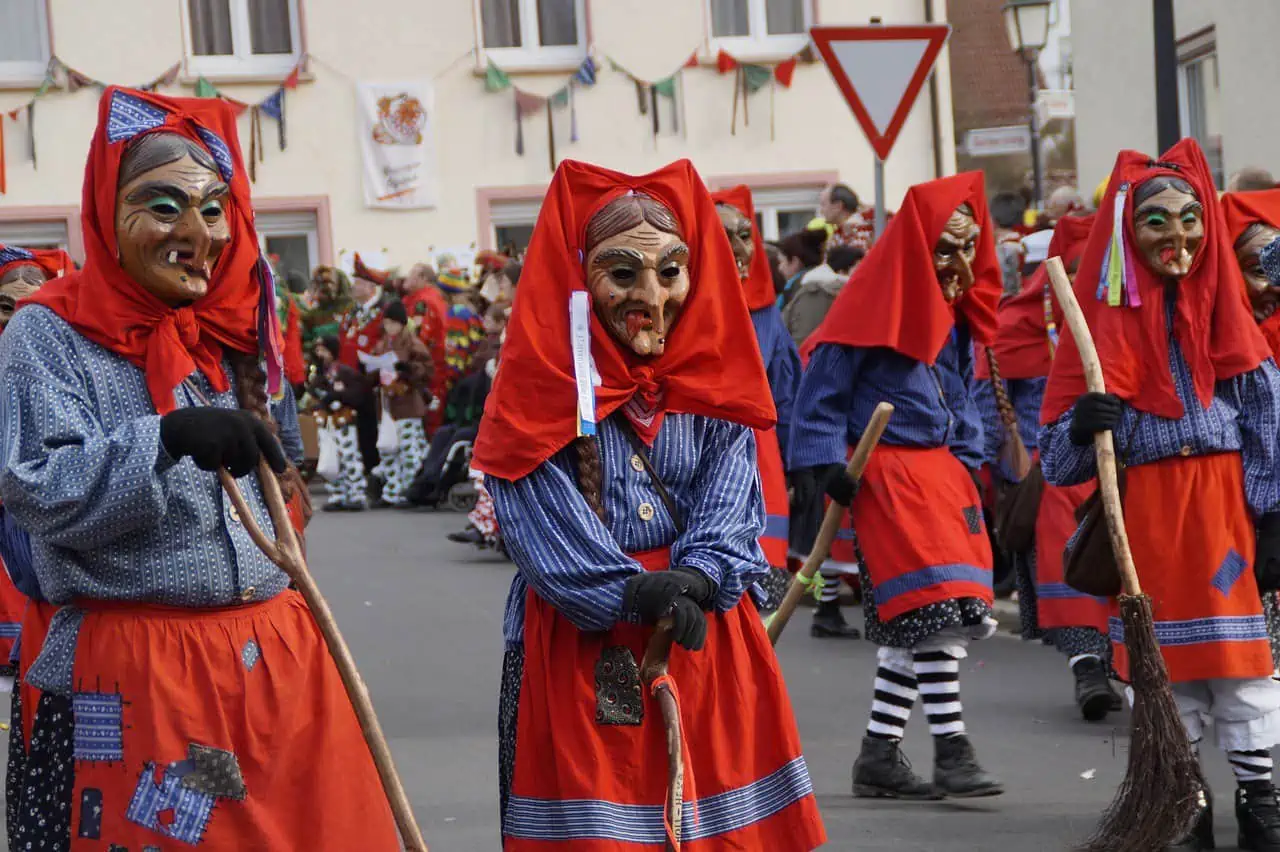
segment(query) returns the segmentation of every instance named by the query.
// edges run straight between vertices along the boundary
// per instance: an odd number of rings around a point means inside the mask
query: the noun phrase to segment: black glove
[[[787,473],[787,483],[791,493],[791,500],[792,506],[802,509],[811,503],[818,491],[814,468],[799,468]]]
[[[1122,421],[1124,410],[1124,402],[1118,397],[1111,394],[1088,392],[1079,397],[1072,410],[1073,414],[1069,437],[1072,443],[1078,446],[1087,446],[1092,444],[1097,433],[1115,429]]]
[[[711,607],[716,591],[715,585],[705,575],[693,569],[676,568],[666,571],[641,572],[629,578],[624,589],[623,612],[635,615],[642,624],[653,624],[669,614],[674,618],[673,637],[676,642],[691,650],[701,649],[707,629],[701,610]]]
[[[849,476],[845,465],[837,464],[829,464],[818,469],[818,476],[822,478],[824,492],[834,502],[847,508],[851,503],[858,490],[858,484]]]
[[[1257,547],[1255,561],[1255,575],[1260,592],[1274,591],[1280,589],[1280,513],[1273,513],[1259,517],[1256,524],[1257,536]]]
[[[212,472],[224,467],[237,479],[255,470],[260,458],[265,457],[272,470],[278,474],[286,471],[287,461],[282,448],[265,423],[246,411],[207,407],[180,408],[163,416],[160,425],[160,441],[165,451],[174,459],[190,457],[200,469]]]

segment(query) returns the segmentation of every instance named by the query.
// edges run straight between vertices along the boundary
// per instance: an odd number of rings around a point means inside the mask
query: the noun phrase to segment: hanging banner
[[[414,209],[435,207],[438,199],[433,88],[431,80],[399,83],[357,83],[357,99],[364,177],[363,182],[366,205],[374,208]]]

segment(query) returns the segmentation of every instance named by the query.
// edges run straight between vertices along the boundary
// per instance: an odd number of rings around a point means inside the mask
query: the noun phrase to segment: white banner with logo
[[[414,209],[436,207],[438,197],[433,86],[430,80],[395,83],[357,83],[357,104],[363,166],[363,183],[366,206],[393,209]]]

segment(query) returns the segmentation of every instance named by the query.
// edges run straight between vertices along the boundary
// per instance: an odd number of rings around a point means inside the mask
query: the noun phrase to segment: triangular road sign
[[[911,107],[932,70],[935,62],[950,33],[950,25],[904,26],[815,27],[810,30],[812,38],[837,85],[849,104],[880,160],[887,158],[904,124]]]

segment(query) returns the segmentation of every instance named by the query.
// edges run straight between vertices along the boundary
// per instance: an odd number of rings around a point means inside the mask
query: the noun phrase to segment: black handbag
[[[995,532],[998,546],[1007,553],[1023,553],[1031,549],[1034,543],[1037,517],[1045,482],[1038,460],[1031,467],[1022,480],[1007,487],[997,501],[995,517]]]
[[[1109,532],[1099,483],[1093,492],[1076,510],[1075,516],[1079,525],[1076,534],[1064,550],[1064,579],[1067,585],[1078,591],[1098,597],[1117,597],[1123,589],[1118,565]],[[1125,493],[1125,464],[1127,457],[1118,465],[1117,476],[1122,506]],[[1141,419],[1140,414],[1130,431],[1126,443],[1130,443]]]

